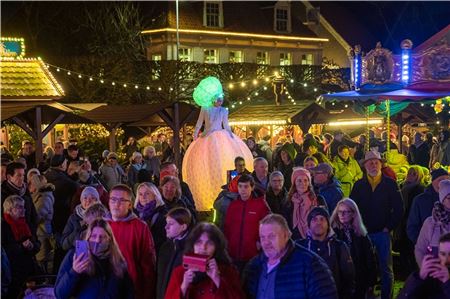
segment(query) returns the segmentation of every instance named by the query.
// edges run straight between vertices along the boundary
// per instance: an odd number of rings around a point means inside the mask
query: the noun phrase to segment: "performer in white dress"
[[[228,110],[221,106],[223,103],[223,94],[222,87],[219,80],[213,77],[207,77],[201,81],[195,90],[193,96],[196,103],[202,106],[194,133],[194,141],[189,147],[185,154],[183,161],[183,179],[189,186],[193,194],[197,209],[200,211],[207,211],[212,209],[213,203],[220,191],[222,186],[227,183],[227,170],[234,170],[234,160],[238,155],[244,158],[248,169],[252,171],[253,157],[247,146],[240,138],[233,134],[228,123]],[[200,129],[204,123],[204,130],[200,134]]]

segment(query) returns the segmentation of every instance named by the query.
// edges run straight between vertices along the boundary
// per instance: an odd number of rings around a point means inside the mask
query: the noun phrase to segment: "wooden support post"
[[[35,125],[34,130],[36,139],[35,140],[35,145],[36,165],[37,165],[42,161],[43,155],[42,141],[43,137],[42,130],[41,132],[42,126],[42,108],[40,107],[36,107],[35,110]]]
[[[174,118],[173,116],[174,122],[174,129],[173,127],[174,135],[174,145],[175,161],[175,165],[179,168],[177,169],[181,169],[181,160],[180,143],[180,139],[179,135],[180,129],[180,122],[179,107],[179,103],[175,101],[173,110],[174,112]]]

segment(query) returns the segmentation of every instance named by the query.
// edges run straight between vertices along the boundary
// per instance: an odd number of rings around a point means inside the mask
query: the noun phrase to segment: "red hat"
[[[310,172],[306,169],[302,167],[294,167],[293,170],[291,177],[292,186],[293,185],[295,185],[295,182],[296,178],[302,175],[307,176],[310,183],[311,181],[311,176]]]

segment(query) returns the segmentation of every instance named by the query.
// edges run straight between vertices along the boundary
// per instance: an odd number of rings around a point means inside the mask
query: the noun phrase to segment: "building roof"
[[[136,105],[109,105],[101,106],[90,111],[83,113],[82,116],[90,119],[99,123],[130,123],[139,121],[159,111],[164,106],[160,104],[138,104]]]
[[[291,9],[292,31],[289,33],[281,33],[275,32],[273,27],[274,7],[275,1],[268,2],[252,1],[222,1],[223,7],[223,14],[224,24],[223,28],[212,28],[203,26],[203,1],[184,1],[179,4],[179,29],[207,30],[261,34],[275,34],[283,36],[292,36],[313,37],[317,38],[317,35],[301,22],[296,16],[296,11],[295,7],[300,4],[291,1]],[[149,29],[170,28],[176,28],[176,20],[175,1],[162,2],[157,11],[162,11],[164,16]]]
[[[64,91],[40,59],[31,59],[27,58],[23,59],[6,59],[2,58],[0,61],[0,78],[1,82],[0,89],[0,94],[2,101],[11,99],[15,100],[19,99],[30,100],[41,100],[56,99],[60,98],[64,95]]]
[[[273,105],[247,105],[234,112],[230,113],[229,120],[230,125],[283,125],[299,123],[303,117],[308,116],[312,113],[316,113],[315,119],[317,123],[321,123],[329,117],[327,111],[317,104],[313,102],[300,102],[295,105],[279,105],[281,106]]]
[[[1,107],[1,120],[2,122],[10,119],[14,117],[18,117],[25,120],[25,122],[29,123],[33,122],[35,118],[34,112],[35,107],[41,107],[42,111],[42,124],[48,124],[54,121],[54,119],[62,113],[64,114],[64,118],[57,123],[92,123],[94,122],[81,116],[74,114],[72,109],[54,101],[48,100],[46,101],[10,101],[2,102]]]
[[[447,39],[447,44],[450,44],[450,24],[444,28],[440,31],[432,36],[424,42],[413,49],[413,51],[417,53],[418,52],[424,51],[431,47],[435,46],[436,44],[437,43],[444,39]]]

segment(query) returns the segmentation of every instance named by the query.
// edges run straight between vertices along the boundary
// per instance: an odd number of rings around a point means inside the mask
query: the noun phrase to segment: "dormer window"
[[[204,26],[209,27],[223,27],[223,9],[222,2],[220,1],[205,1],[204,4],[204,19],[203,17],[204,22]]]
[[[290,5],[288,2],[282,1],[278,1],[275,6],[274,9],[274,30],[277,32],[291,32],[291,16]]]
[[[287,31],[288,19],[288,10],[286,9],[276,9],[276,31]]]

